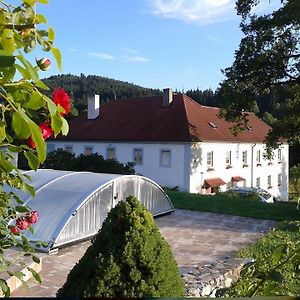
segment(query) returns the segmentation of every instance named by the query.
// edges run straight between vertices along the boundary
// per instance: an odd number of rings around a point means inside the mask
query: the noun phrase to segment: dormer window
[[[217,125],[213,124],[215,123],[209,122],[208,123],[212,128],[216,129],[217,127]]]

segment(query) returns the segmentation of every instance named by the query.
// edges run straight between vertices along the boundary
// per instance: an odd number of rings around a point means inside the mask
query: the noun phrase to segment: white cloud
[[[88,52],[87,55],[94,58],[106,60],[112,60],[124,62],[134,62],[141,63],[150,62],[150,60],[140,55],[139,55],[137,51],[133,49],[122,49],[123,51],[129,53],[128,55],[119,55],[114,56],[108,53],[96,52]]]
[[[70,46],[69,51],[73,52],[77,52],[79,50],[75,47],[71,47]]]
[[[225,44],[223,40],[219,37],[214,35],[209,34],[205,36],[206,39],[212,42],[216,45],[221,46]]]
[[[152,13],[161,17],[177,19],[182,20],[188,22],[193,22],[198,23],[202,25],[216,23],[228,20],[234,18],[235,14],[236,14],[234,9],[235,5],[235,0],[148,0],[152,9]]]
[[[110,54],[106,53],[98,52],[88,52],[87,55],[91,57],[107,60],[112,60],[116,59],[115,57]]]
[[[150,60],[142,56],[136,55],[132,55],[134,56],[121,56],[120,60],[126,62],[150,62]]]

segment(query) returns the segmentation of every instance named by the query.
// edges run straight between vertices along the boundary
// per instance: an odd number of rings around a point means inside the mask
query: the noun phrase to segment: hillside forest
[[[43,82],[50,88],[49,97],[55,87],[62,87],[71,96],[72,102],[72,115],[83,114],[87,107],[87,96],[99,93],[101,101],[101,105],[115,99],[137,97],[142,97],[162,95],[162,90],[143,87],[130,83],[105,77],[93,75],[86,76],[82,74],[78,76],[70,74],[62,74],[43,79]],[[268,94],[263,96],[258,96],[253,100],[253,104],[251,110],[253,112],[271,126],[275,119],[282,114],[287,96],[283,93],[279,94],[278,92],[272,91]],[[223,107],[225,100],[218,90],[207,89],[203,90],[198,88],[184,91],[175,90],[174,92],[183,93],[202,105],[218,107]],[[300,162],[300,158],[296,156],[300,149],[300,144],[290,146],[290,167]]]

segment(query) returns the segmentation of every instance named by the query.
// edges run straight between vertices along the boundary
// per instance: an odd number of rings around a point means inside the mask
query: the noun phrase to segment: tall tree
[[[247,111],[253,110],[254,100],[258,97],[272,94],[273,102],[280,104],[280,112],[273,121],[272,125],[273,129],[268,135],[267,142],[269,146],[275,147],[280,139],[287,139],[290,144],[299,143],[300,139],[300,0],[281,0],[279,9],[270,13],[259,16],[255,14],[255,8],[262,0],[236,0],[236,11],[242,18],[240,26],[244,34],[238,49],[235,53],[235,59],[233,65],[223,71],[226,78],[221,84],[219,93],[225,100],[225,108],[221,110],[221,116],[230,121],[236,122],[233,128],[236,133],[244,128],[247,122]]]

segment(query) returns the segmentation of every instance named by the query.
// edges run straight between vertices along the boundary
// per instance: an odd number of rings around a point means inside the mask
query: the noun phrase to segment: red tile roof
[[[221,178],[217,177],[215,178],[205,179],[204,182],[205,187],[217,187],[225,184],[225,183]]]
[[[185,142],[196,141],[257,142],[263,142],[267,133],[272,128],[265,123],[253,114],[249,114],[249,124],[253,131],[246,130],[235,137],[229,130],[231,124],[217,117],[218,108],[203,106],[193,100],[187,96],[182,94],[174,94],[173,101],[168,107],[163,107],[162,102],[162,96],[113,100],[108,103],[101,106],[99,117],[93,120],[87,120],[86,115],[69,120],[70,130],[67,137],[58,136],[58,139],[90,141],[152,141]],[[217,128],[212,128],[214,123]]]
[[[233,176],[232,179],[232,181],[237,182],[246,180],[245,179],[245,178],[238,176]]]

